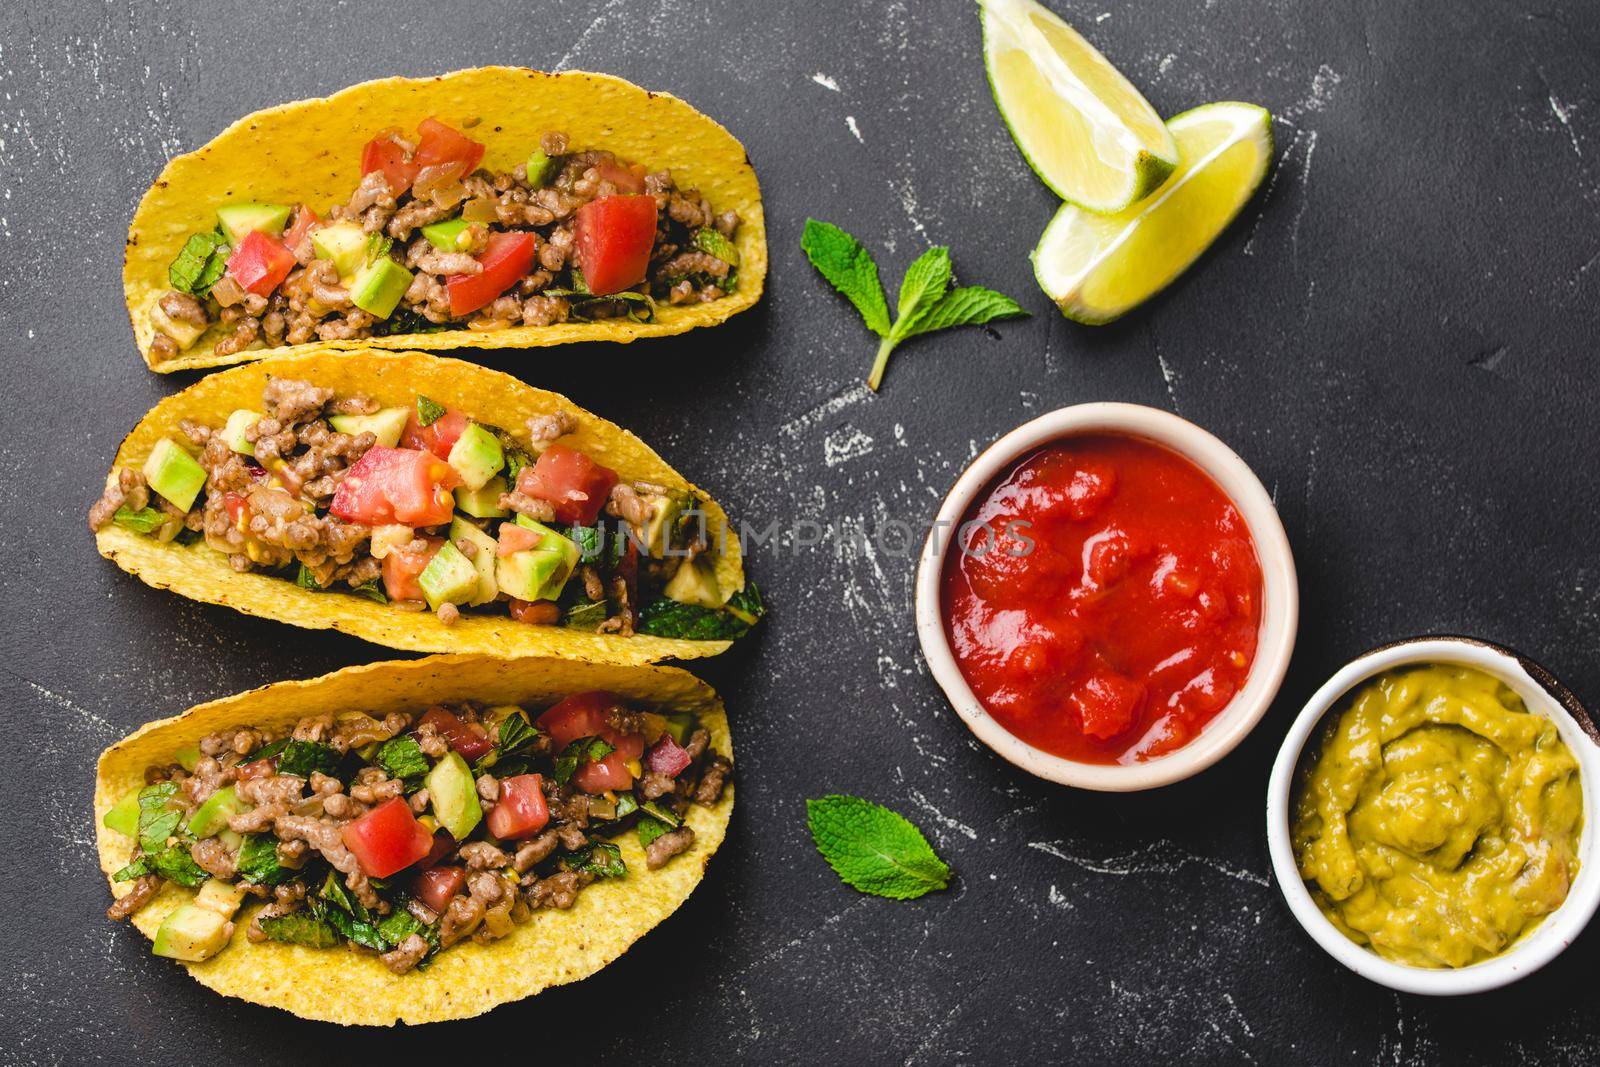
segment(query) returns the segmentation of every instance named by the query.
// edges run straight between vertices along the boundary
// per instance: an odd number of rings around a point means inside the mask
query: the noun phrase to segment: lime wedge
[[[1143,198],[1161,184],[1179,162],[1178,149],[1158,113],[1117,69],[1065,22],[1033,0],[980,0],[987,73],[996,103],[1024,157],[1046,185],[1064,199],[1091,211],[1116,212]]]
[[[1172,118],[1168,124],[1184,162],[1150,198],[1114,215],[1092,214],[1070,204],[1063,205],[1047,227],[1031,258],[1039,284],[1069,319],[1089,325],[1108,323],[1139,305],[1176,279],[1230,223],[1262,181],[1272,158],[1271,115],[1263,108],[1245,103],[1223,102],[1201,106]]]

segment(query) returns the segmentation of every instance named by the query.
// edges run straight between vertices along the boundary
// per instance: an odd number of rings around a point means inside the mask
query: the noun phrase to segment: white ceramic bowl
[[[1324,950],[1351,970],[1375,982],[1403,992],[1436,995],[1470,994],[1501,987],[1537,970],[1563,951],[1589,922],[1600,902],[1600,860],[1595,839],[1600,829],[1600,736],[1583,706],[1542,667],[1507,649],[1471,638],[1448,636],[1417,638],[1388,645],[1362,655],[1338,672],[1311,697],[1291,728],[1274,765],[1267,796],[1267,834],[1273,872],[1295,918]],[[1391,962],[1348,939],[1321,913],[1297,870],[1290,834],[1290,803],[1295,774],[1302,752],[1326,713],[1362,682],[1387,670],[1422,662],[1471,666],[1497,677],[1518,693],[1529,710],[1552,720],[1580,765],[1585,820],[1579,846],[1580,871],[1562,905],[1526,936],[1497,957],[1460,969],[1427,969]]]
[[[1005,435],[974,459],[945,498],[919,562],[916,583],[916,621],[921,648],[935,678],[964,722],[982,742],[1012,763],[1040,777],[1069,786],[1102,791],[1132,791],[1157,787],[1192,776],[1228,754],[1257,723],[1276,695],[1293,650],[1298,621],[1298,586],[1290,545],[1270,497],[1248,466],[1219,439],[1185,419],[1158,409],[1122,403],[1090,403],[1063,408],[1038,417]],[[963,677],[950,648],[944,625],[940,588],[945,556],[955,538],[953,534],[977,495],[1011,464],[1040,446],[1062,438],[1095,433],[1119,434],[1153,441],[1188,458],[1211,477],[1237,507],[1251,534],[1262,570],[1264,589],[1262,620],[1254,662],[1244,686],[1193,742],[1168,754],[1140,763],[1100,765],[1068,760],[1036,748],[1009,732],[986,711]]]

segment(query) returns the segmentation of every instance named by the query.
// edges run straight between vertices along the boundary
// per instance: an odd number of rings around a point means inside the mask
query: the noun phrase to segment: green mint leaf
[[[437,933],[402,907],[396,907],[391,913],[376,924],[376,932],[389,949],[396,948],[412,934],[417,934],[428,940],[433,950],[438,947]]]
[[[416,403],[419,426],[426,427],[431,425],[446,413],[446,408],[426,396],[418,394]]]
[[[294,775],[308,778],[315,770],[327,775],[335,774],[341,760],[340,754],[332,746],[316,742],[292,740],[287,743],[279,757],[277,772],[281,775]]]
[[[142,851],[152,857],[166,849],[169,838],[176,833],[184,812],[175,798],[178,791],[177,783],[163,782],[144,787],[139,794],[139,804],[138,835]]]
[[[832,795],[806,802],[808,824],[818,851],[845,883],[865,893],[895,899],[911,899],[948,885],[950,869],[934,852],[919,829],[901,815],[879,805],[854,796]]]
[[[875,261],[865,247],[852,236],[840,228],[829,223],[808,219],[805,224],[801,245],[808,258],[819,273],[854,305],[870,330],[881,337],[888,337],[890,329],[886,301]]]
[[[230,249],[224,236],[217,230],[192,234],[168,268],[169,283],[175,289],[198,296],[205,296],[224,273]]]
[[[122,506],[117,509],[113,516],[113,523],[140,534],[152,534],[166,524],[168,518],[162,511],[148,506],[137,511]]]
[[[729,610],[708,608],[679,602],[663,596],[648,604],[642,611],[636,628],[638,633],[691,640],[730,640],[740,637],[749,630],[750,622]]]
[[[596,843],[568,857],[567,862],[569,869],[590,873],[600,878],[621,877],[626,876],[627,870],[618,846],[610,843]]]
[[[1006,295],[980,286],[955,288],[927,310],[904,336],[906,338],[955,326],[983,324],[994,320],[1026,316],[1028,312]]]
[[[259,920],[258,926],[269,939],[318,948],[330,948],[340,943],[340,937],[329,923],[304,910],[286,915]]]
[[[390,777],[403,780],[424,775],[429,771],[429,764],[416,739],[407,734],[384,742],[375,754],[375,761]]]
[[[506,463],[506,478],[509,487],[514,488],[516,484],[518,476],[523,468],[532,465],[534,460],[528,453],[520,448],[506,448],[504,452]]]
[[[265,744],[250,754],[244,762],[253,762],[278,756],[289,744],[289,738],[283,738]]]
[[[350,591],[356,595],[370,599],[381,604],[388,604],[388,598],[379,579],[373,579],[360,585],[352,587]]]
[[[554,780],[559,784],[565,784],[583,762],[602,760],[614,750],[613,746],[599,737],[584,737],[572,741],[559,755],[555,761],[553,775]]]
[[[644,815],[639,820],[636,827],[638,840],[641,847],[646,848],[657,839],[673,828],[666,823],[652,816]]]
[[[293,870],[285,867],[279,861],[275,839],[269,834],[249,834],[244,837],[236,861],[236,873],[240,880],[250,884],[269,886],[277,885],[289,880],[297,873]]]
[[[388,254],[394,244],[394,240],[379,233],[371,233],[368,238],[365,250],[365,263],[369,265]]]
[[[717,229],[704,226],[693,233],[693,241],[696,248],[734,267],[738,266],[740,262],[739,253],[731,240]]]
[[[112,881],[117,882],[132,880],[151,873],[152,867],[147,857],[141,856],[117,871],[112,876]]]
[[[891,339],[900,340],[912,334],[919,319],[930,311],[944,295],[949,286],[952,272],[950,253],[948,247],[936,246],[930,248],[915,260],[907,270],[902,282],[898,300],[896,320],[890,334]]]
[[[317,583],[312,572],[305,564],[301,563],[294,582],[298,587],[314,591],[320,591],[324,588]]]
[[[188,888],[196,888],[205,882],[209,876],[192,858],[187,839],[181,838],[150,858],[153,871],[167,880]]]
[[[604,600],[592,601],[580,596],[564,610],[560,623],[563,627],[595,633],[607,617],[607,604]]]

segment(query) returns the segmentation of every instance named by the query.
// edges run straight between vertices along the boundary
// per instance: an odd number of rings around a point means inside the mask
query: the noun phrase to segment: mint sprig
[[[866,800],[849,795],[832,795],[806,802],[808,825],[819,852],[844,882],[862,892],[893,899],[911,899],[948,886],[951,870],[934,852],[919,829],[896,812]]]
[[[975,325],[1028,314],[1015,301],[1001,293],[978,286],[951,288],[952,264],[948,247],[931,247],[910,265],[901,283],[895,320],[891,323],[876,263],[869,252],[854,236],[832,224],[808,218],[800,245],[818,272],[856,307],[867,327],[882,339],[866,383],[875,391],[879,388],[890,354],[906,339],[954,326]]]

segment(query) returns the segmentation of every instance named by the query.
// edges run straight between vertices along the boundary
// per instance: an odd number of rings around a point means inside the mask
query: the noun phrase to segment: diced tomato
[[[237,526],[241,516],[247,508],[247,498],[242,494],[230,491],[224,494],[224,506],[231,525]]]
[[[259,296],[269,296],[288,275],[297,262],[294,256],[280,239],[252,229],[230,253],[226,270],[246,291]]]
[[[329,510],[335,516],[346,521],[368,525],[400,524],[415,527],[431,526],[449,522],[454,512],[454,499],[450,491],[460,480],[454,469],[432,453],[411,449],[373,446],[352,467],[338,486]]]
[[[485,146],[472,140],[453,128],[429,116],[418,125],[419,142],[413,159],[419,168],[454,162],[459,162],[462,166],[461,174],[466,175],[476,169],[485,152]]]
[[[283,241],[286,247],[293,251],[306,236],[312,226],[320,222],[319,216],[307,205],[301,204],[297,208],[288,229],[283,236]]]
[[[447,458],[455,443],[470,422],[468,416],[460,410],[447,407],[444,414],[427,426],[422,426],[413,405],[400,441],[400,447],[431,452],[441,458]]]
[[[619,477],[614,470],[597,463],[581,451],[558,443],[548,447],[531,466],[525,467],[518,477],[517,489],[531,496],[552,503],[558,523],[592,526]]]
[[[1109,739],[1129,729],[1134,723],[1145,696],[1145,686],[1105,668],[1092,674],[1067,697],[1066,703],[1078,713],[1084,733],[1101,740]]]
[[[435,831],[433,837],[433,844],[427,856],[418,865],[425,870],[435,867],[456,850],[457,846],[456,840],[448,831],[441,828]]]
[[[418,722],[417,726],[431,725],[435,733],[445,741],[466,760],[473,761],[488,753],[493,747],[493,743],[482,726],[474,723],[468,723],[441,706],[434,706],[429,708]]]
[[[663,734],[649,750],[645,757],[645,764],[653,771],[673,778],[688,767],[692,761],[691,755],[668,734]]]
[[[538,717],[536,724],[551,736],[555,749],[558,753],[573,741],[585,737],[600,736],[608,727],[606,711],[622,702],[616,694],[606,691],[589,691],[572,695],[549,708]]]
[[[466,881],[466,874],[464,868],[449,866],[429,868],[418,875],[413,885],[413,895],[422,903],[435,912],[443,912],[452,898],[463,891]]]
[[[614,160],[597,164],[598,177],[602,180],[611,182],[621,194],[641,194],[645,191],[643,167],[631,168]]]
[[[407,149],[397,138],[397,130],[388,130],[369,141],[364,148],[362,160],[362,171],[363,177],[375,170],[383,170],[393,195],[398,196],[409,188],[420,168]]]
[[[495,805],[487,814],[487,826],[492,835],[502,840],[513,840],[533,835],[543,829],[549,821],[548,807],[542,788],[542,776],[538,774],[523,774],[502,779],[499,784],[499,796]]]
[[[238,779],[245,780],[270,776],[276,773],[276,764],[272,758],[265,758],[238,765],[236,772]]]
[[[520,551],[532,549],[541,539],[542,535],[531,529],[512,522],[506,522],[501,525],[498,533],[496,551],[497,556],[502,557],[508,556]]]
[[[451,275],[446,281],[452,316],[461,317],[484,307],[528,274],[531,269],[537,249],[537,236],[528,232],[501,232],[491,235],[486,248],[476,259],[484,267],[480,273]]]
[[[598,198],[580,207],[576,215],[575,254],[586,284],[592,293],[603,295],[615,293],[636,285],[644,280],[656,234],[657,210],[653,196],[616,195]]]
[[[553,625],[560,620],[561,610],[556,602],[547,600],[533,601],[525,601],[512,598],[509,602],[509,613],[515,621],[536,625]]]
[[[426,857],[433,846],[433,835],[416,820],[405,798],[396,796],[384,802],[345,826],[342,832],[343,842],[355,856],[367,877],[386,878]]]
[[[386,594],[390,600],[424,600],[425,596],[418,582],[419,576],[446,541],[441,537],[420,538],[425,543],[422,549],[413,552],[409,547],[391,547],[382,561],[382,574]]]
[[[625,790],[632,787],[634,777],[627,765],[627,756],[618,748],[600,760],[583,763],[576,771],[572,780],[574,785],[585,793],[598,794],[613,790]]]

